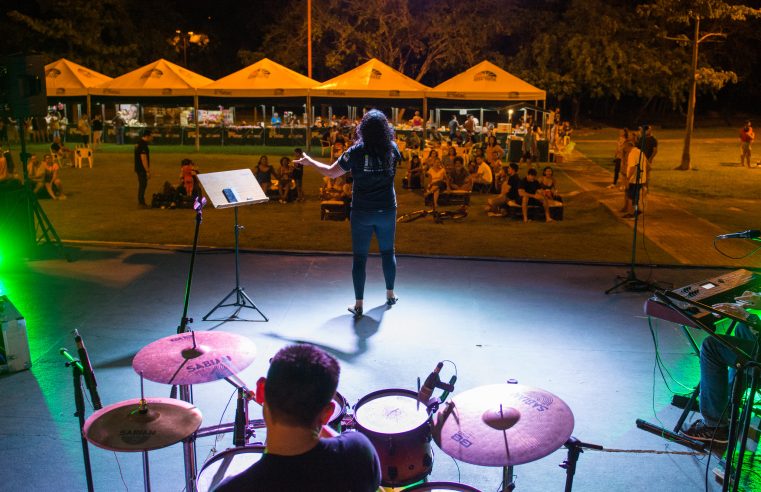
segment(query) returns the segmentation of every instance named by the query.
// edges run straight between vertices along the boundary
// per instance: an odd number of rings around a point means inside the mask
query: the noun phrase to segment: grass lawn
[[[469,217],[461,223],[434,224],[429,217],[397,226],[397,252],[405,254],[423,254],[584,261],[626,262],[630,259],[631,229],[616,219],[588,193],[580,193],[561,171],[557,174],[561,192],[567,195],[564,221],[548,224],[542,222],[522,223],[504,219],[487,217],[482,208],[488,195],[474,195]],[[191,245],[194,226],[194,213],[188,210],[137,210],[136,205],[136,183],[130,146],[119,147],[112,145],[97,151],[93,169],[62,169],[61,176],[68,199],[64,201],[41,200],[42,205],[63,240],[107,241]],[[275,202],[244,207],[239,210],[240,222],[246,228],[240,232],[242,248],[259,249],[321,251],[350,251],[349,222],[319,221],[318,190],[321,178],[315,170],[306,168],[304,183],[307,201],[303,203],[280,204]],[[259,156],[249,148],[214,148],[215,153],[175,152],[157,145],[152,147],[152,178],[149,183],[149,195],[159,190],[165,181],[177,183],[180,159],[191,155],[203,173],[254,166]],[[233,211],[209,209],[205,210],[200,236],[201,246],[233,247]],[[400,213],[422,208],[422,194],[401,188],[403,170],[399,173],[397,188]],[[674,263],[673,259],[653,244],[648,243],[637,255],[643,262]],[[32,145],[29,150],[42,153],[47,146]],[[267,149],[272,161],[278,159],[272,149]],[[279,153],[291,153],[293,149],[279,148]]]

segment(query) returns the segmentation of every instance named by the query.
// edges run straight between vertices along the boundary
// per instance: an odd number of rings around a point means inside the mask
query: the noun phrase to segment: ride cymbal
[[[540,389],[516,384],[503,384],[478,387],[457,395],[439,411],[433,433],[435,443],[449,456],[468,463],[486,466],[504,466],[517,465],[534,461],[551,453],[563,446],[573,431],[574,419],[570,409],[559,397]]]

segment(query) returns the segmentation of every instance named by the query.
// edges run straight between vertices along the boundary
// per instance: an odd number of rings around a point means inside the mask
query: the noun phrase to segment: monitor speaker
[[[0,65],[0,108],[15,118],[25,118],[31,116],[43,116],[47,114],[47,99],[44,68],[44,57],[40,55],[12,55],[2,58]]]

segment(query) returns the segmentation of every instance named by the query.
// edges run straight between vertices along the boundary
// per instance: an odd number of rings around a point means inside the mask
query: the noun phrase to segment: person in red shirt
[[[751,168],[753,167],[757,167],[757,165],[751,164],[751,145],[755,137],[752,127],[751,122],[747,121],[744,126],[740,131],[741,149],[741,166],[745,166],[747,161],[747,167]]]
[[[415,127],[422,127],[424,123],[423,119],[420,115],[419,111],[415,111],[414,115],[411,121],[412,126]]]

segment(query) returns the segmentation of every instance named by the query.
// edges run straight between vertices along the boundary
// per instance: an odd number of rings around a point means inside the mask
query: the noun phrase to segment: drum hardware
[[[169,398],[145,398],[141,379],[141,398],[123,401],[106,407],[93,413],[87,420],[83,429],[83,436],[91,443],[106,450],[124,452],[142,452],[144,486],[146,491],[150,492],[150,474],[148,456],[148,451],[170,446],[191,436],[200,426],[202,419],[201,411],[189,403]]]
[[[583,453],[583,448],[599,450],[604,450],[603,446],[583,442],[572,436],[571,436],[564,445],[568,450],[568,458],[559,466],[566,470],[566,479],[565,492],[571,492],[572,488],[574,475],[576,470],[576,465],[580,453]]]

